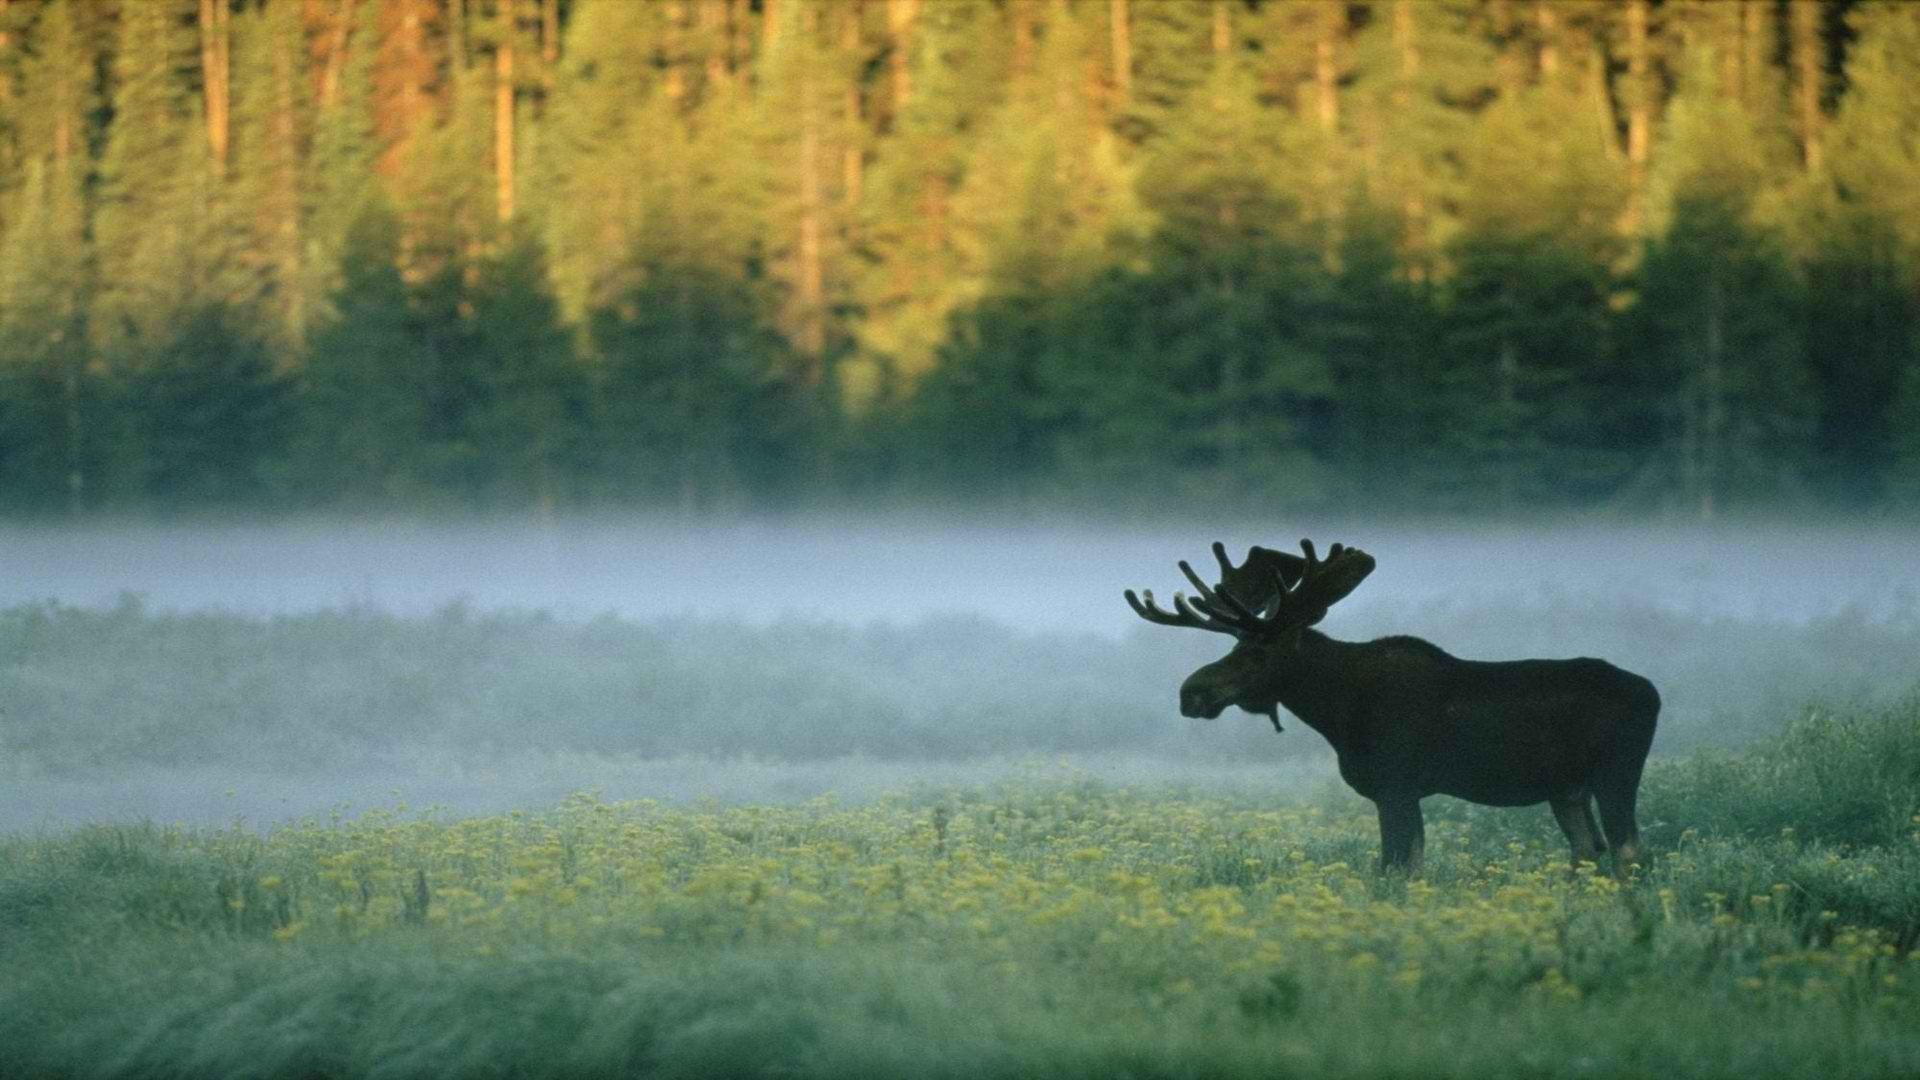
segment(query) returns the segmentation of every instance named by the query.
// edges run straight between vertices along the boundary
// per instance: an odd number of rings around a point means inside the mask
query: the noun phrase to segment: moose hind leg
[[[1602,848],[1598,829],[1593,822],[1588,793],[1582,791],[1550,800],[1551,809],[1570,846],[1572,863],[1577,867],[1582,862],[1598,863],[1598,857]]]
[[[1601,820],[1612,849],[1615,876],[1624,878],[1632,867],[1641,861],[1641,845],[1637,827],[1636,814],[1638,769],[1632,783],[1598,784],[1595,794]]]
[[[1595,814],[1592,799],[1588,797],[1582,799],[1588,831],[1593,839],[1596,851],[1604,854],[1608,849],[1608,845],[1604,837],[1602,828]]]
[[[1424,822],[1418,798],[1397,797],[1376,800],[1382,839],[1382,873],[1402,873],[1410,877],[1420,876],[1424,852]]]
[[[1638,736],[1609,756],[1595,772],[1591,786],[1607,841],[1612,849],[1614,874],[1623,880],[1633,867],[1641,861],[1642,851],[1636,816],[1638,790],[1653,736],[1653,716],[1648,715]]]

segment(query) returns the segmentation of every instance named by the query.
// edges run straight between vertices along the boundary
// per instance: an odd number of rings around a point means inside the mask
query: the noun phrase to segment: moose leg
[[[1597,864],[1600,846],[1598,842],[1598,829],[1593,827],[1588,795],[1584,790],[1573,794],[1549,800],[1552,811],[1570,845],[1572,862],[1576,868],[1583,861]]]
[[[1417,797],[1382,797],[1376,800],[1382,839],[1382,873],[1402,873],[1410,877],[1419,877],[1424,851],[1424,821]]]
[[[1637,794],[1653,732],[1653,718],[1649,712],[1635,739],[1604,760],[1593,776],[1591,787],[1607,839],[1612,849],[1615,876],[1624,880],[1642,856],[1636,818]]]
[[[1595,815],[1591,797],[1581,799],[1584,810],[1588,833],[1593,839],[1596,851],[1601,854],[1609,850],[1601,826]]]
[[[1637,783],[1596,784],[1595,797],[1607,838],[1612,848],[1615,877],[1625,878],[1631,867],[1640,862],[1641,848],[1636,819]]]

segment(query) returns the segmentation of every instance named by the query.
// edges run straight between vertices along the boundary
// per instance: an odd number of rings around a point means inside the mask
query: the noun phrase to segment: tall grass
[[[1285,804],[1252,795],[1120,788],[1081,779],[914,791],[868,804],[679,807],[576,799],[550,810],[460,821],[394,812],[300,823],[270,832],[101,825],[0,841],[0,1076],[1139,1076],[1913,1076],[1920,1062],[1920,824],[1913,801],[1920,699],[1875,710],[1815,714],[1754,748],[1662,762],[1645,784],[1652,862],[1629,884],[1569,868],[1545,810],[1493,811],[1432,799],[1427,878],[1410,884],[1373,875],[1374,825],[1363,801],[1339,791]]]

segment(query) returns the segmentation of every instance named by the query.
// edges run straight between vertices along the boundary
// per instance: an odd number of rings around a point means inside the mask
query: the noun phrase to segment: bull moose
[[[1611,845],[1615,874],[1624,875],[1641,854],[1635,813],[1637,792],[1656,726],[1660,698],[1651,681],[1596,658],[1481,662],[1457,658],[1419,637],[1392,636],[1361,643],[1335,640],[1311,628],[1375,569],[1375,559],[1359,549],[1334,544],[1323,562],[1310,541],[1301,541],[1304,558],[1256,546],[1237,568],[1220,542],[1211,547],[1221,569],[1221,581],[1209,588],[1184,560],[1177,564],[1198,595],[1175,594],[1171,613],[1128,589],[1124,596],[1137,615],[1151,622],[1225,633],[1238,641],[1228,655],[1193,672],[1180,688],[1181,711],[1188,717],[1214,719],[1230,704],[1269,717],[1278,731],[1281,706],[1325,737],[1335,750],[1342,780],[1377,806],[1381,832],[1383,870],[1418,874],[1425,843],[1420,799],[1439,793],[1494,807],[1549,803],[1577,862],[1594,860]]]

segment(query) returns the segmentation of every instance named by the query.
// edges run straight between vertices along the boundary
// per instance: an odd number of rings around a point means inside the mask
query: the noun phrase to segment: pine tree
[[[292,420],[290,385],[274,371],[274,359],[263,341],[238,323],[233,308],[206,302],[177,316],[165,337],[147,342],[139,366],[122,377],[118,410],[126,437],[137,450],[120,478],[122,504],[150,511],[257,508],[274,496],[277,475],[283,469]]]
[[[326,49],[312,125],[313,134],[299,186],[304,195],[304,215],[301,305],[310,315],[303,321],[315,326],[329,318],[328,305],[344,285],[344,268],[350,233],[365,217],[386,212],[381,180],[376,171],[380,148],[374,123],[372,68],[377,37],[376,6],[363,0],[340,0],[325,28]]]
[[[1050,10],[1043,39],[1033,46],[1014,41],[1012,81],[1005,100],[984,123],[952,206],[952,228],[966,273],[982,283],[981,300],[954,313],[951,332],[907,412],[913,429],[926,431],[926,446],[912,448],[910,470],[936,473],[972,492],[1031,499],[1058,463],[1058,430],[1067,404],[1042,369],[1055,364],[1061,347],[1086,354],[1058,333],[1062,299],[1086,288],[1133,249],[1146,230],[1147,215],[1138,200],[1133,172],[1083,78],[1089,59],[1087,27],[1064,4]]]
[[[1791,274],[1781,238],[1765,217],[1779,202],[1768,197],[1768,178],[1783,175],[1779,163],[1790,151],[1785,141],[1770,137],[1734,96],[1723,93],[1712,48],[1693,54],[1689,77],[1672,105],[1667,135],[1652,185],[1654,238],[1644,258],[1635,323],[1640,354],[1652,362],[1668,411],[1664,472],[1681,505],[1708,519],[1730,498],[1798,496],[1812,418],[1800,337],[1802,293]]]
[[[83,299],[86,286],[86,248],[78,185],[55,182],[46,158],[29,158],[24,178],[4,209],[9,228],[0,243],[0,489],[13,505],[45,512],[62,508],[75,514],[86,504],[85,478],[93,471],[91,437],[97,418],[97,387],[87,373]]]
[[[980,243],[956,217],[955,198],[968,170],[967,135],[994,107],[995,64],[1005,58],[995,44],[1001,29],[981,7],[948,4],[925,9],[905,70],[915,93],[893,116],[883,153],[869,173],[859,232],[858,253],[863,263],[858,284],[858,353],[842,363],[837,377],[849,408],[857,414],[894,406],[931,367],[955,311],[982,295],[985,273],[975,257]]]
[[[1372,7],[1372,21],[1355,36],[1354,50],[1357,85],[1353,97],[1359,162],[1373,201],[1392,210],[1401,219],[1403,257],[1409,272],[1420,279],[1444,272],[1439,261],[1457,226],[1451,208],[1462,193],[1455,149],[1464,143],[1473,104],[1492,93],[1496,67],[1492,47],[1476,26],[1477,6],[1462,0],[1397,0]]]
[[[768,412],[780,374],[791,365],[787,344],[765,319],[762,308],[740,282],[696,266],[677,266],[641,275],[628,294],[594,314],[593,348],[601,363],[600,454],[608,488],[621,500],[672,506],[687,514],[741,509],[749,503],[756,459],[766,452]]]
[[[1635,419],[1616,415],[1621,407],[1609,344],[1611,269],[1622,257],[1615,224],[1624,210],[1628,179],[1604,126],[1606,104],[1593,80],[1555,78],[1511,88],[1480,116],[1463,153],[1460,233],[1451,251],[1449,342],[1454,352],[1444,393],[1455,420],[1445,431],[1460,486],[1489,497],[1503,513],[1546,500],[1598,501],[1623,482],[1635,463],[1635,449],[1621,434]]]
[[[1857,40],[1847,64],[1848,91],[1827,131],[1827,167],[1832,182],[1825,198],[1804,216],[1815,238],[1810,270],[1814,321],[1809,331],[1814,369],[1823,384],[1822,446],[1831,477],[1855,505],[1872,505],[1881,498],[1880,477],[1889,477],[1895,499],[1908,508],[1920,505],[1920,121],[1911,106],[1914,87],[1920,84],[1920,10],[1901,4],[1863,4],[1851,14]]]
[[[84,189],[88,169],[87,116],[93,105],[91,63],[70,0],[54,0],[41,9],[26,39],[29,50],[12,104],[14,146],[24,171],[0,215],[6,231],[0,234],[0,487],[17,507],[78,514],[89,502],[88,483],[97,474],[101,424],[98,381],[86,371],[86,304],[92,282]]]
[[[846,207],[832,196],[836,170],[832,147],[834,134],[850,120],[845,114],[847,73],[832,63],[823,17],[834,8],[789,2],[775,7],[773,41],[760,59],[761,83],[756,89],[754,127],[757,177],[765,187],[755,202],[762,210],[762,245],[770,277],[778,284],[781,324],[803,366],[798,378],[816,386],[825,370],[828,351],[840,349],[846,333],[836,313],[843,307],[851,276],[844,245]]]
[[[193,48],[184,18],[190,10],[181,0],[156,0],[123,7],[112,63],[112,115],[99,165],[98,200],[93,229],[101,272],[101,288],[90,325],[102,345],[125,364],[147,347],[169,340],[180,321],[212,287],[230,252],[219,230],[217,183],[181,73]]]
[[[1281,171],[1281,146],[1256,97],[1256,85],[1237,52],[1216,51],[1209,75],[1170,118],[1167,135],[1153,145],[1138,182],[1143,199],[1158,221],[1139,284],[1153,296],[1128,336],[1138,342],[1117,365],[1091,350],[1060,376],[1062,399],[1086,402],[1093,411],[1083,422],[1099,433],[1105,456],[1126,468],[1147,469],[1153,456],[1164,452],[1182,463],[1180,485],[1225,502],[1261,498],[1302,499],[1319,488],[1304,428],[1330,387],[1328,368],[1311,331],[1321,244],[1304,223],[1301,208],[1278,191],[1270,179]],[[1112,391],[1125,385],[1129,400],[1110,400]],[[1142,413],[1158,421],[1159,430],[1142,423]],[[1130,433],[1125,441],[1113,436],[1123,425]]]
[[[311,314],[306,234],[310,197],[304,186],[309,175],[304,158],[310,112],[306,93],[308,82],[300,69],[303,36],[297,9],[284,0],[243,15],[235,34],[238,56],[230,189],[240,232],[235,303],[260,318],[268,341],[283,364],[289,364],[302,346]]]
[[[688,257],[731,263],[730,272],[743,273],[749,242],[715,235],[711,221],[721,208],[737,233],[751,237],[760,206],[748,193],[758,166],[732,142],[734,177],[708,177],[701,155],[708,152],[686,120],[681,103],[667,95],[657,68],[664,6],[593,0],[577,7],[568,31],[567,59],[556,77],[558,100],[547,125],[552,171],[552,205],[544,220],[556,290],[564,318],[576,325],[635,286],[636,248],[645,245],[655,258],[664,248],[677,252],[665,261]],[[715,143],[738,136],[737,117],[745,109],[742,92],[731,84],[717,88],[701,109],[701,133]],[[701,191],[702,180],[730,180]]]
[[[508,249],[487,262],[471,295],[474,308],[469,346],[463,358],[472,375],[474,394],[466,404],[463,436],[484,456],[474,495],[479,505],[499,509],[532,508],[545,517],[572,500],[564,473],[582,471],[586,389],[553,301],[541,252],[528,232],[516,229]]]
[[[433,496],[425,462],[430,392],[429,369],[409,307],[407,289],[399,270],[400,225],[394,212],[378,199],[367,203],[344,240],[340,285],[310,340],[300,379],[299,422],[293,436],[290,481],[311,505],[362,509],[420,505]]]

